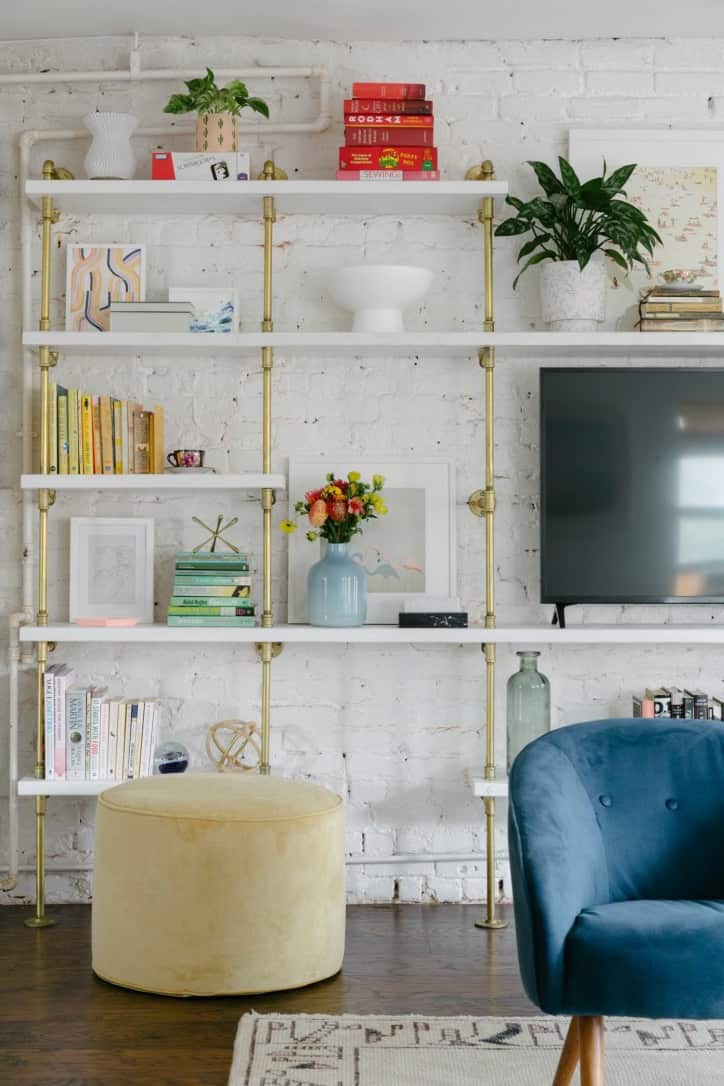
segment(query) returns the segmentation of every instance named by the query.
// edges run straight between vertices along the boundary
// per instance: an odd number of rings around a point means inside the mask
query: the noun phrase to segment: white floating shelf
[[[480,348],[491,346],[500,351],[502,360],[516,356],[562,359],[604,355],[651,358],[697,356],[724,356],[724,333],[677,333],[599,332],[593,333],[517,332],[412,332],[382,335],[346,332],[256,332],[229,334],[197,333],[86,333],[55,331],[25,331],[22,344],[27,347],[47,346],[56,350],[91,354],[95,357],[123,353],[142,355],[147,353],[192,355],[198,357],[224,355],[256,355],[264,345],[289,354],[306,355],[383,357],[396,356],[474,356]]]
[[[69,623],[59,623],[43,627],[28,625],[20,626],[20,640],[24,642],[52,641],[65,642],[136,643],[161,642],[192,643],[254,643],[258,642],[368,644],[419,644],[478,645],[488,643],[534,645],[607,644],[724,644],[724,626],[645,625],[588,625],[570,626],[562,630],[551,625],[522,627],[505,626],[489,629],[479,626],[454,629],[431,628],[403,629],[393,625],[370,625],[352,628],[332,628],[303,625],[283,625],[237,629],[220,627],[193,628],[169,627],[163,623],[140,625],[133,627],[84,627]]]
[[[473,794],[477,797],[496,797],[498,798],[507,797],[508,793],[508,779],[502,779],[489,780],[484,778],[475,778],[473,781]]]
[[[30,777],[19,778],[17,785],[17,792],[19,796],[66,796],[89,797],[96,796],[107,789],[115,786],[118,782],[114,780],[47,780]]]
[[[51,196],[61,212],[75,214],[167,215],[189,214],[218,216],[228,214],[262,217],[262,197],[275,197],[277,213],[321,215],[443,215],[476,216],[484,196],[505,196],[509,190],[506,182],[439,181],[434,182],[294,180],[272,182],[140,181],[99,181],[83,180],[61,181],[30,180],[26,184],[26,196],[38,206],[43,196]]]
[[[285,490],[286,480],[283,474],[246,473],[240,474],[207,473],[197,474],[192,472],[188,475],[179,473],[99,475],[29,474],[21,475],[21,489],[26,490],[48,489],[74,491],[92,491],[101,490],[124,491],[194,490],[251,490],[266,489]]]

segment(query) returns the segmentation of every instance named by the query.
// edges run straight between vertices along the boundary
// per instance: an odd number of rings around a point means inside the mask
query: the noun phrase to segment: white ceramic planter
[[[352,330],[356,332],[375,333],[399,333],[404,331],[402,310],[422,298],[429,288],[434,277],[429,269],[413,266],[385,265],[359,265],[335,271],[328,288],[332,299],[341,307],[354,312]]]
[[[93,141],[84,161],[85,169],[88,179],[133,179],[136,162],[130,139],[138,124],[138,118],[130,114],[110,112],[94,112],[86,115],[83,119],[84,124],[93,137]]]
[[[542,264],[539,281],[542,318],[551,330],[576,332],[594,331],[606,318],[607,273],[605,259],[596,256],[591,259],[582,272],[576,261],[547,261]]]

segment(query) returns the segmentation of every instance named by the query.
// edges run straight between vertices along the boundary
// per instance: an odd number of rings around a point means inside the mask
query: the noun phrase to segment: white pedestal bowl
[[[335,272],[328,285],[329,293],[336,304],[354,313],[352,331],[370,333],[398,333],[404,331],[402,310],[423,297],[429,288],[434,277],[430,269],[414,266],[388,265],[360,265],[341,269]]]

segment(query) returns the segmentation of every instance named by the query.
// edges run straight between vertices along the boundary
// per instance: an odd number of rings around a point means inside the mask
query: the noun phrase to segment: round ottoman
[[[344,824],[342,799],[324,788],[286,778],[209,774],[161,775],[125,783],[105,791],[98,799],[92,920],[92,968],[99,977],[121,986],[174,996],[240,994],[295,988],[327,978],[341,969],[345,934]]]

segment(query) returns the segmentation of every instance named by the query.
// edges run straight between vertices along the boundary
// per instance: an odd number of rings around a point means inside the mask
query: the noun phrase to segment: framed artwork
[[[359,471],[365,480],[378,473],[385,477],[383,496],[389,510],[388,515],[365,524],[363,532],[354,536],[349,545],[349,555],[366,569],[368,590],[367,622],[373,624],[397,624],[404,602],[421,596],[456,596],[454,465],[450,460],[434,459],[413,461],[392,459],[366,460],[340,455],[321,458],[289,458],[289,486],[290,518],[295,519],[294,504],[308,491],[320,485],[328,471],[333,470],[344,476],[351,470]],[[301,524],[300,529],[289,537],[289,567],[288,622],[303,623],[307,621],[307,578],[310,567],[321,557],[320,544],[308,542]]]
[[[719,269],[724,266],[724,242],[718,222],[718,208],[724,205],[724,132],[713,130],[573,130],[569,133],[569,156],[572,164],[582,178],[600,174],[604,159],[609,172],[629,162],[638,165],[625,187],[627,199],[642,210],[662,238],[663,244],[655,249],[650,279],[642,265],[627,274],[611,265],[608,316],[616,328],[632,328],[638,318],[638,303],[641,291],[668,284],[664,273],[683,271],[694,277],[691,285],[708,290],[719,290]]]
[[[68,244],[67,249],[66,301],[66,331],[109,331],[111,301],[136,302],[145,300],[146,280],[145,247],[134,244]]]
[[[168,300],[172,302],[190,302],[194,309],[190,330],[194,332],[219,333],[232,333],[238,330],[238,292],[232,287],[169,287]]]
[[[154,553],[154,521],[150,518],[71,517],[70,538],[70,621],[114,619],[135,619],[142,623],[153,623],[154,589],[153,565]]]

